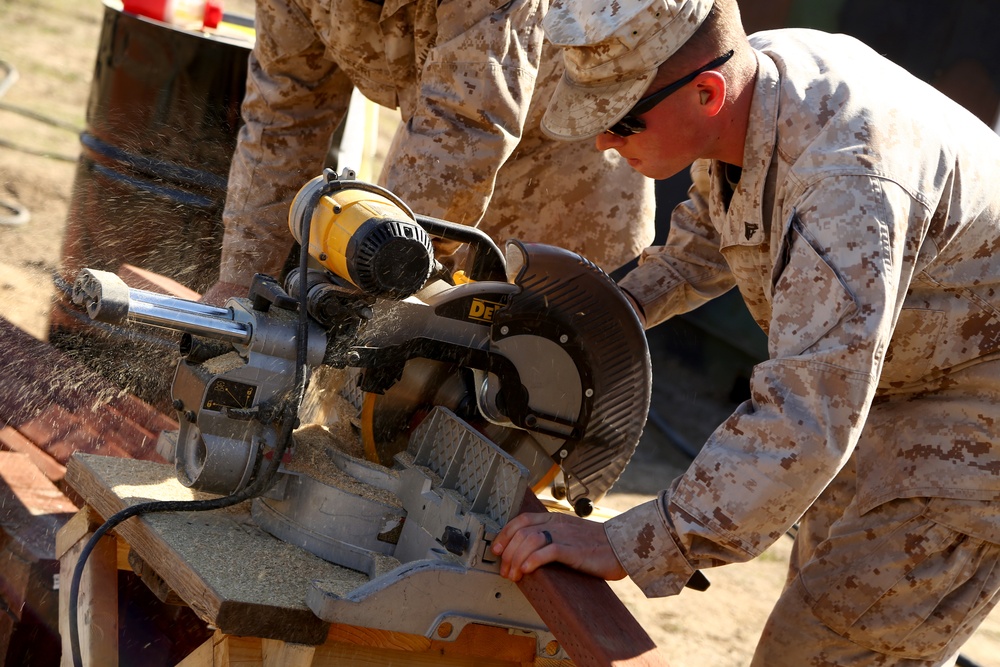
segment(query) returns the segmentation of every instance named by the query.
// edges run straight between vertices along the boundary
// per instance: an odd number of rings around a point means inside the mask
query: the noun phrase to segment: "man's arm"
[[[437,9],[438,33],[419,70],[417,88],[411,101],[401,100],[405,119],[408,104],[412,104],[411,118],[399,130],[388,155],[381,179],[385,186],[402,197],[417,212],[472,226],[479,224],[492,196],[497,171],[513,152],[521,136],[534,89],[544,39],[540,26],[542,4],[537,0],[516,0],[508,3],[480,0],[470,10],[468,1],[444,0]]]
[[[912,269],[904,252],[914,204],[902,190],[867,177],[831,177],[796,201],[796,219],[777,256],[783,258],[771,296],[770,359],[756,366],[751,381],[751,398],[717,428],[687,471],[661,497],[610,520],[606,526],[622,565],[647,595],[667,595],[679,591],[691,570],[754,558],[782,535],[814,501],[850,457],[866,421],[891,333],[897,301],[903,299]]]
[[[708,211],[709,188],[708,161],[703,160],[695,163],[691,169],[693,183],[689,191],[689,200],[678,205],[672,212],[668,236],[663,246],[651,247],[643,251],[639,266],[623,278],[619,284],[637,306],[647,329],[676,315],[691,311],[732,288],[735,284],[726,262],[719,249],[719,236],[710,219]]]
[[[649,597],[679,593],[695,570],[753,559],[783,534],[814,501],[850,456],[864,426],[892,331],[896,303],[903,298],[913,267],[905,252],[913,203],[902,190],[868,178],[839,176],[798,201],[799,215],[785,247],[785,261],[773,291],[770,330],[771,359],[758,365],[751,380],[751,397],[712,434],[689,469],[658,497],[605,522],[606,540],[631,578]],[[518,562],[533,566],[555,559],[568,563],[581,555],[538,550],[535,559],[523,553],[527,546],[517,550]],[[850,234],[850,243],[845,242],[844,229],[864,230]],[[515,538],[501,533],[512,544]]]
[[[246,287],[256,271],[278,276],[292,245],[292,238],[287,227],[288,208],[294,195],[308,179],[319,173],[328,150],[331,135],[346,112],[353,85],[333,62],[324,57],[325,48],[302,11],[281,0],[258,0],[256,16],[257,39],[249,61],[247,88],[242,110],[245,124],[241,130],[230,171],[224,219],[225,228],[219,282]]]

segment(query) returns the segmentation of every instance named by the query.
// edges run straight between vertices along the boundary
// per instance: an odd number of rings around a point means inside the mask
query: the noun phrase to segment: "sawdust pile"
[[[346,473],[336,465],[332,450],[340,449],[342,441],[323,425],[313,424],[298,429],[294,434],[295,448],[290,461],[285,464],[285,469],[291,472],[305,474],[322,483],[352,494],[393,507],[402,507],[400,500],[391,492],[366,483]],[[361,459],[360,454],[356,456],[346,452],[354,458]]]
[[[246,361],[235,350],[231,352],[209,359],[203,363],[203,368],[213,375],[220,375],[230,371],[235,370],[245,365]]]

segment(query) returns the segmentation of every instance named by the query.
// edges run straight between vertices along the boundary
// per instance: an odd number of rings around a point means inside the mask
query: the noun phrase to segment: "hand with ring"
[[[561,562],[575,569],[609,580],[623,579],[627,574],[619,562],[606,536],[603,524],[573,516],[553,513],[523,513],[514,518],[500,531],[492,546],[493,552],[501,557],[500,575],[518,582],[523,576],[550,562]]]

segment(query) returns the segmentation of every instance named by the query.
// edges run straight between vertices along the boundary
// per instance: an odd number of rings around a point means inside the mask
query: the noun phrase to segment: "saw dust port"
[[[106,6],[98,0],[0,0],[0,60],[15,65],[18,79],[0,94],[0,104],[23,108],[70,126],[69,130],[0,107],[0,200],[14,203],[31,215],[25,223],[0,225],[0,316],[38,341],[48,341],[58,288],[52,276],[63,276],[62,250],[75,213],[71,213],[78,160],[83,150],[80,135],[88,126],[87,110]],[[785,538],[753,562],[705,571],[713,585],[704,593],[688,590],[673,598],[647,600],[630,581],[614,582],[613,589],[666,655],[672,667],[743,667],[748,664],[768,610],[783,586],[791,541]],[[162,340],[108,341],[102,359],[88,372],[65,373],[63,368],[4,367],[2,381],[30,385],[30,403],[40,405],[64,388],[93,386],[106,376],[118,385],[95,402],[113,401],[128,392],[145,393],[154,403],[169,385],[176,354],[176,339],[170,334]],[[112,254],[122,253],[118,265],[139,237],[151,235],[163,255],[193,257],[214,243],[212,233],[190,230],[155,235],[166,216],[158,202],[117,193],[94,201],[115,216],[115,231],[95,230],[95,245]],[[653,498],[656,489],[667,487],[683,463],[671,454],[672,446],[648,424],[635,456],[605,500],[610,510],[619,511]],[[681,412],[684,421],[711,423],[719,417],[692,406],[690,384],[682,365],[673,366],[654,351],[654,375],[670,376],[675,387],[655,392],[655,400],[671,397],[674,403],[659,403],[662,413]],[[995,612],[962,652],[984,667],[1000,667],[1000,613]],[[188,260],[167,275],[199,292],[197,263]],[[127,151],[134,152],[151,138],[135,130],[112,138]],[[226,0],[226,9],[253,13],[253,2]],[[90,357],[83,342],[74,338],[66,347],[79,349],[80,358]],[[128,594],[151,596],[144,583]],[[153,133],[153,142],[164,142],[168,134]]]

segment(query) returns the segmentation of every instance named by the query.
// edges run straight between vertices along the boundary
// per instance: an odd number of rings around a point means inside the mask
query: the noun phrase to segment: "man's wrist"
[[[618,559],[632,580],[647,597],[662,597],[677,594],[683,589],[695,571],[686,560],[671,535],[662,512],[662,500],[658,498],[637,506],[605,522],[605,532]]]

